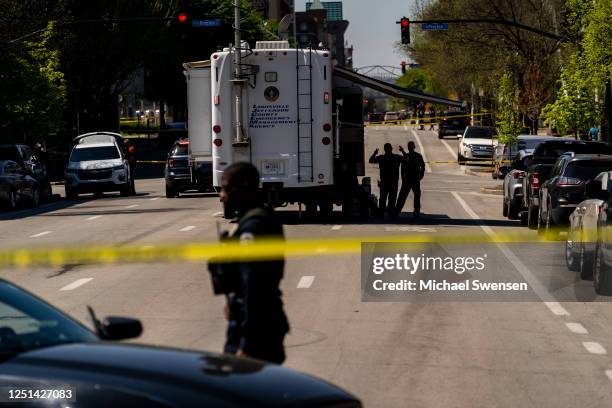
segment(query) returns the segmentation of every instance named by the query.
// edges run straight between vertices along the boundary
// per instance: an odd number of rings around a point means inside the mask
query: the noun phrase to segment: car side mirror
[[[141,322],[136,319],[125,317],[111,316],[107,316],[101,323],[104,329],[104,335],[100,337],[106,340],[119,340],[135,338],[141,335],[143,330]]]
[[[143,330],[140,320],[125,317],[109,316],[102,321],[97,318],[93,309],[89,306],[86,307],[93,324],[96,333],[100,339],[107,340],[120,340],[139,337]]]

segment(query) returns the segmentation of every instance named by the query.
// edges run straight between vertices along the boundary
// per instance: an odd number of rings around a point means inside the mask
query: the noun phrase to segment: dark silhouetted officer
[[[212,276],[215,293],[224,293],[227,299],[226,316],[229,322],[224,352],[249,357],[280,364],[285,360],[283,340],[290,328],[283,309],[282,294],[279,288],[284,269],[284,259],[277,260],[240,262],[228,264],[209,264]],[[249,163],[236,163],[229,166],[223,174],[220,193],[221,201],[237,211],[239,217],[237,229],[226,239],[246,244],[265,238],[284,239],[283,228],[274,213],[273,209],[263,205],[258,192],[259,176],[257,169]]]
[[[375,150],[369,159],[369,163],[375,163],[379,164],[380,176],[380,192],[379,207],[380,215],[384,217],[387,208],[391,216],[395,207],[398,188],[399,176],[399,170],[403,159],[400,155],[392,153],[392,147],[390,143],[385,143],[384,148],[385,154],[381,155],[377,155],[379,150]]]
[[[408,153],[405,152],[401,146],[400,150],[404,156],[403,159],[401,171],[402,177],[402,184],[396,206],[394,216],[398,216],[401,212],[410,191],[412,190],[414,195],[414,218],[416,219],[420,218],[420,195],[421,197],[420,180],[424,177],[425,169],[425,164],[422,155],[416,152],[415,152],[415,143],[411,141],[408,144]]]

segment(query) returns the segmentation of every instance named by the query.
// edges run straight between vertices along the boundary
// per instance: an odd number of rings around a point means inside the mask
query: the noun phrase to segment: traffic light
[[[408,18],[404,17],[400,20],[401,36],[401,44],[405,45],[410,43],[410,22]]]
[[[401,68],[402,74],[405,74],[406,72],[406,68],[407,62],[405,61],[401,61],[400,66],[401,64]]]
[[[183,24],[187,22],[188,18],[187,14],[184,12],[180,12],[177,17],[179,23]]]

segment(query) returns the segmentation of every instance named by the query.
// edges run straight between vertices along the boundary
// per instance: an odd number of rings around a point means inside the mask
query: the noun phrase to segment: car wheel
[[[131,191],[131,188],[129,183],[125,183],[125,185],[121,187],[120,191],[120,195],[123,197],[129,196]]]
[[[174,198],[179,196],[178,190],[174,189],[170,187],[166,186],[166,197],[169,198]]]
[[[503,200],[502,213],[503,217],[508,217],[508,204],[505,199]]]
[[[537,229],[538,225],[538,221],[539,213],[538,208],[530,204],[528,208],[527,215],[527,225],[529,229]]]
[[[551,212],[551,208],[550,203],[548,203],[547,208],[547,213],[545,225],[545,231],[546,239],[549,240],[557,240],[558,236],[558,230],[555,226],[552,219]]]
[[[33,191],[32,195],[31,204],[32,208],[35,208],[39,206],[40,202],[40,192],[38,188],[35,188]]]
[[[459,165],[461,165],[465,164],[465,158],[461,155],[458,153],[457,156],[457,161]]]
[[[235,212],[228,204],[224,203],[223,204],[223,215],[225,219],[233,219],[235,216]]]
[[[69,200],[74,200],[78,198],[78,193],[72,188],[68,187],[67,186],[65,190],[66,198]]]
[[[10,191],[8,195],[8,200],[5,205],[5,208],[10,211],[15,210],[17,206],[17,196],[15,191]]]
[[[132,195],[136,195],[135,185],[135,181],[134,178],[131,178],[130,187],[130,194]]]
[[[52,192],[52,188],[50,183],[47,183],[44,187],[41,196],[41,200],[44,202],[48,202],[52,200],[53,193]]]
[[[575,249],[576,243],[573,236],[569,231],[566,241],[565,250],[565,255],[566,265],[569,271],[579,271],[579,260],[575,255]]]
[[[444,139],[444,135],[439,132],[438,133],[438,139]]]
[[[324,217],[331,217],[333,213],[333,202],[329,200],[320,200],[318,204],[320,211],[321,215]]]
[[[595,257],[595,264],[593,276],[593,281],[596,294],[608,296],[612,295],[612,279],[610,279],[610,274],[606,267],[603,254],[602,253],[601,242],[596,246]]]
[[[520,208],[510,202],[508,205],[508,213],[507,217],[511,220],[515,220],[519,218],[519,212]]]
[[[593,255],[587,253],[585,249],[584,244],[581,239],[580,247],[579,260],[579,267],[580,275],[581,279],[585,280],[589,280],[593,278],[593,272],[594,262]]]

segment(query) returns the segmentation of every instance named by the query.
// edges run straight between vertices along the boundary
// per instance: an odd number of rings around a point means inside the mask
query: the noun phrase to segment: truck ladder
[[[308,54],[306,54],[306,50],[296,49],[297,101],[297,123],[298,149],[297,153],[298,163],[298,182],[314,181],[313,132],[313,121],[312,113],[313,109],[312,92],[312,47],[308,47]]]

